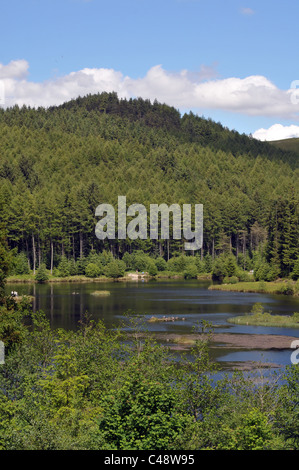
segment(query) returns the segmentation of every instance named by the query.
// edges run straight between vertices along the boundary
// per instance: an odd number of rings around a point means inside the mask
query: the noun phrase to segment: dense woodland
[[[122,328],[108,330],[102,322],[96,322],[86,314],[81,320],[76,331],[55,330],[42,312],[33,312],[29,300],[25,297],[19,301],[5,294],[6,278],[11,273],[22,274],[35,269],[43,280],[42,268],[64,275],[80,273],[93,277],[102,273],[114,278],[127,269],[182,272],[192,277],[199,272],[212,272],[217,278],[242,276],[254,265],[256,278],[284,276],[299,277],[298,250],[298,157],[229,130],[218,124],[192,114],[181,116],[174,108],[141,100],[119,100],[114,93],[77,99],[60,107],[45,109],[14,108],[0,111],[0,193],[1,209],[0,232],[0,337],[5,346],[5,363],[0,365],[0,450],[7,450],[240,450],[299,449],[298,408],[299,365],[295,364],[269,376],[261,369],[249,375],[237,372],[229,376],[219,372],[209,355],[209,342],[213,334],[210,325],[204,321],[197,325],[198,339],[193,349],[179,357],[147,336],[141,339],[140,334],[144,327],[139,316],[131,312],[124,315]],[[200,253],[183,253],[183,240],[117,240],[101,242],[95,236],[95,209],[102,201],[116,206],[118,195],[126,195],[128,204],[135,202],[148,206],[152,203],[202,203],[204,207],[204,245]]]
[[[95,235],[96,218],[95,209],[100,203],[109,203],[116,207],[119,194],[127,196],[127,204],[140,203],[148,209],[150,204],[204,204],[204,244],[200,253],[184,253],[198,256],[207,267],[199,267],[199,271],[210,271],[211,261],[225,253],[232,254],[243,268],[252,269],[252,260],[259,253],[260,263],[264,263],[271,278],[292,276],[296,279],[299,275],[299,245],[298,226],[299,174],[298,155],[227,129],[220,124],[191,113],[181,116],[177,110],[164,104],[141,99],[119,99],[115,93],[103,93],[79,98],[57,107],[32,109],[27,107],[0,109],[0,181],[1,223],[6,227],[8,243],[15,256],[15,275],[26,271],[25,265],[34,272],[43,264],[52,273],[62,264],[68,261],[70,274],[85,274],[87,260],[99,254],[120,259],[127,253],[143,253],[161,263],[183,253],[183,240],[98,240]],[[126,269],[135,266],[127,257]]]

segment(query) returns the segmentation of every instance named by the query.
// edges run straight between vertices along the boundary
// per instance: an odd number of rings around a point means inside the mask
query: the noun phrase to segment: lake
[[[222,291],[208,290],[211,281],[165,279],[156,281],[145,281],[86,283],[8,284],[7,289],[8,294],[11,290],[16,290],[19,295],[33,295],[35,298],[33,306],[34,310],[43,310],[49,318],[53,328],[77,329],[78,322],[87,312],[96,320],[101,319],[109,329],[118,326],[125,321],[124,313],[130,311],[143,316],[147,330],[154,333],[181,334],[190,334],[198,321],[205,320],[212,323],[216,333],[274,335],[285,335],[299,338],[299,329],[245,326],[228,324],[226,320],[230,317],[248,313],[256,302],[262,303],[266,311],[270,311],[274,314],[285,314],[289,315],[299,310],[299,298],[278,295],[226,292]],[[219,347],[213,348],[212,357],[223,364],[234,362],[256,361],[271,362],[281,366],[290,365],[290,350],[271,350],[263,351],[255,350],[247,351]],[[152,323],[146,322],[152,316],[178,317],[175,321]],[[91,294],[96,290],[109,290],[111,295],[104,297],[97,297]]]

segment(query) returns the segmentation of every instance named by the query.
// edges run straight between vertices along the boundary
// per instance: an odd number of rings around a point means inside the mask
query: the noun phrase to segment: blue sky
[[[197,114],[206,116],[242,133],[251,133],[260,138],[283,138],[299,135],[299,107],[293,81],[299,80],[298,39],[299,2],[295,0],[243,0],[9,0],[1,0],[0,57],[0,80],[5,91],[5,105],[20,104],[49,106],[90,92],[115,91],[122,97],[139,96],[168,103],[183,112],[191,110]]]

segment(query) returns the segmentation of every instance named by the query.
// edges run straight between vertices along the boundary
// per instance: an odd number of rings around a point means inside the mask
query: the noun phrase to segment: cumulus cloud
[[[299,137],[299,126],[293,125],[288,126],[284,126],[280,124],[273,124],[270,128],[266,129],[263,128],[259,129],[253,133],[253,137],[259,140],[266,141],[283,140],[283,139]]]
[[[29,65],[25,60],[11,61],[8,65],[0,65],[0,81],[5,90],[5,106],[20,105],[24,104],[32,107],[58,105],[71,99],[91,93],[99,93],[105,91],[116,91],[121,98],[140,97],[166,103],[177,108],[190,109],[196,109],[198,113],[214,109],[228,111],[253,116],[276,116],[280,118],[297,119],[299,110],[299,98],[294,94],[298,91],[294,87],[287,90],[280,90],[267,77],[256,75],[243,78],[232,77],[228,78],[217,78],[217,73],[213,67],[202,66],[198,73],[193,73],[187,70],[182,70],[178,72],[165,71],[161,65],[156,65],[149,69],[145,76],[135,79],[125,76],[118,70],[102,68],[85,68],[81,70],[72,72],[67,75],[42,82],[33,82],[27,79]]]
[[[21,79],[26,77],[28,73],[29,63],[25,60],[14,60],[16,61],[12,61],[7,65],[0,64],[0,79],[12,78],[17,79]]]

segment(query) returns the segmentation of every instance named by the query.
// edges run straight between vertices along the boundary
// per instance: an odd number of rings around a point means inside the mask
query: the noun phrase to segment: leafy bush
[[[117,260],[115,259],[108,264],[105,269],[104,272],[107,277],[116,278],[123,277],[124,275],[126,266],[124,262],[120,260]]]
[[[293,285],[289,282],[288,282],[283,285],[282,285],[280,289],[279,289],[281,294],[286,295],[293,295],[295,291]]]
[[[224,257],[223,256],[216,258],[214,261],[212,269],[212,279],[215,281],[223,282],[223,280],[227,275],[227,271]]]
[[[244,282],[248,282],[252,281],[252,276],[247,272],[240,269],[238,269],[236,273],[237,278],[238,276],[239,281]]]
[[[147,270],[149,262],[150,262],[151,258],[142,251],[140,249],[133,254],[133,261],[132,265],[134,270],[136,270],[140,272],[144,272]]]
[[[99,432],[104,436],[105,440],[111,448],[119,450],[128,449],[148,450],[155,449],[155,450],[176,449],[176,443],[192,423],[191,417],[186,414],[179,413],[176,407],[176,399],[174,391],[169,387],[161,383],[141,377],[134,374],[133,378],[128,380],[119,391],[116,392],[113,396],[109,396],[107,401],[104,406],[106,411],[103,418],[99,422]]]
[[[166,261],[163,257],[159,256],[155,261],[155,263],[157,267],[158,271],[165,271],[167,268],[167,263]]]
[[[25,253],[24,252],[20,252],[22,253],[17,254],[13,261],[13,273],[16,275],[29,274],[30,272],[29,266],[28,263],[28,259]]]
[[[154,260],[150,260],[152,261],[148,263],[148,268],[147,270],[149,275],[152,276],[156,276],[158,273],[158,269]]]
[[[225,259],[225,263],[226,273],[228,277],[232,277],[236,275],[237,269],[237,265],[236,258],[232,255],[228,255]]]
[[[196,279],[198,274],[198,269],[196,265],[194,264],[190,264],[186,269],[184,272],[184,278],[187,279]]]
[[[277,277],[277,272],[275,268],[268,263],[264,261],[258,265],[254,271],[254,279],[257,281],[269,281],[267,282],[274,281]]]
[[[168,260],[167,265],[167,267],[170,271],[175,272],[184,272],[185,268],[186,269],[188,261],[187,260],[187,256],[183,255],[178,255],[180,256],[174,256]]]
[[[61,260],[58,266],[58,270],[60,278],[61,277],[66,277],[70,276],[70,266],[68,261],[66,257],[64,256],[62,256]]]
[[[100,266],[94,263],[88,263],[85,269],[85,274],[86,276],[91,278],[95,278],[101,275],[101,270]]]
[[[41,265],[38,269],[35,276],[35,279],[38,283],[42,283],[46,282],[49,278],[46,268],[45,264],[41,264]]]
[[[295,262],[293,270],[291,274],[292,279],[294,280],[298,280],[299,278],[299,259]]]
[[[132,263],[134,262],[133,255],[127,252],[125,252],[122,258],[122,261],[125,262],[126,266],[126,269],[129,270],[133,269],[134,264]]]
[[[223,280],[223,283],[228,284],[234,284],[238,283],[239,280],[238,277],[234,276],[228,277],[230,276],[226,276]]]

